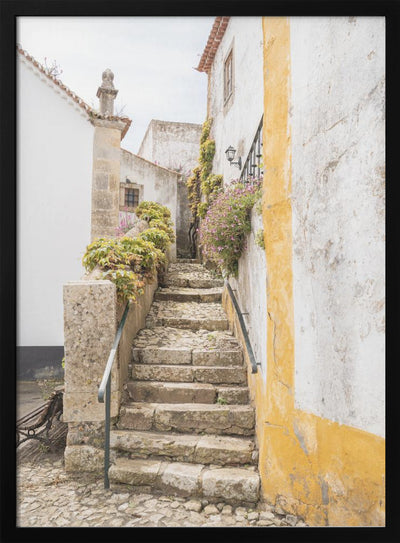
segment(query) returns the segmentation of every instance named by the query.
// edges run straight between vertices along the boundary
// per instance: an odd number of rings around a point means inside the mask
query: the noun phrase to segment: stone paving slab
[[[113,430],[110,435],[111,446],[114,450],[123,451],[133,458],[152,458],[163,457],[168,460],[206,464],[227,465],[254,464],[256,457],[254,440],[248,438],[227,436],[182,434],[171,433],[130,431],[122,430]]]
[[[220,303],[177,302],[173,301],[154,301],[148,314],[146,320],[146,327],[149,328],[163,326],[196,330],[202,329],[211,331],[216,330],[228,330],[229,324],[226,315]]]
[[[261,502],[255,507],[241,505],[233,506],[219,499],[213,504],[211,498],[189,498],[145,492],[137,493],[128,487],[122,488],[113,483],[108,491],[103,488],[103,479],[97,475],[85,473],[76,474],[64,472],[62,455],[43,455],[34,462],[22,462],[17,465],[17,526],[22,527],[205,527],[285,527],[290,526],[303,527],[307,526],[302,520],[292,515],[287,515],[278,507]]]

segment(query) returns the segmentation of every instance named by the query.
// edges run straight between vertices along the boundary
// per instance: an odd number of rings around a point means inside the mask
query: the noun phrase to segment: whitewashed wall
[[[385,135],[384,115],[385,83],[385,18],[352,17],[334,18],[290,18],[292,90],[291,125],[292,143],[293,260],[295,327],[296,404],[300,409],[383,436],[384,432],[385,350],[384,336],[385,322],[385,211],[384,207],[385,173],[384,151]]]
[[[177,219],[177,186],[179,175],[177,173],[156,165],[149,161],[121,148],[121,156],[120,181],[124,182],[127,177],[136,185],[143,186],[142,196],[142,200],[154,201],[168,207],[171,212],[171,218],[175,226]],[[171,257],[174,261],[176,257],[176,244],[172,244],[170,251]]]
[[[93,127],[87,119],[86,114],[59,89],[52,83],[18,55],[17,92],[18,151],[17,162],[17,271],[17,322],[18,346],[62,346],[64,342],[63,335],[63,313],[62,286],[65,282],[80,278],[83,272],[81,262],[86,246],[90,241],[91,183],[92,174]]]
[[[265,251],[256,244],[255,239],[258,231],[262,229],[262,218],[253,207],[251,218],[252,230],[250,234],[246,236],[246,242],[245,249],[239,261],[239,270],[237,279],[231,277],[229,280],[231,287],[236,290],[235,294],[241,311],[248,314],[243,316],[256,362],[261,364],[261,370],[259,367],[265,382],[267,375],[267,322],[266,318],[267,312],[267,275]]]
[[[231,17],[215,56],[210,75],[209,94],[209,116],[213,118],[212,136],[216,142],[216,151],[213,164],[213,172],[224,176],[225,185],[231,180],[239,177],[241,171],[235,166],[231,166],[225,157],[225,151],[231,144],[236,150],[244,162],[249,152],[263,113],[263,48],[262,17]],[[228,106],[224,106],[224,61],[233,43],[234,47],[233,57],[234,69],[234,82],[233,101]]]
[[[169,169],[176,169],[181,168],[181,173],[188,175],[197,164],[197,160],[199,155],[199,150],[201,130],[201,125],[190,123],[173,122],[156,120],[153,119],[150,123],[140,147],[138,155],[152,162],[154,162]]]

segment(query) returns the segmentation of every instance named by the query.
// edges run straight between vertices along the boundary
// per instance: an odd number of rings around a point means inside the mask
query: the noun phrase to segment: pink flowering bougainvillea
[[[212,202],[205,217],[200,226],[200,245],[204,258],[216,264],[224,276],[237,276],[238,270],[238,262],[245,245],[245,237],[251,230],[251,221],[250,216],[251,210],[257,200],[261,195],[259,180],[249,184],[235,183],[231,185]]]

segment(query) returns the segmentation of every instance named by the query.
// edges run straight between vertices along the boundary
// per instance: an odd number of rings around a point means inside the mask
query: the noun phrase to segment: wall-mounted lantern
[[[237,165],[237,166],[240,170],[242,165],[241,157],[238,157],[238,160],[234,162],[233,160],[235,156],[236,152],[236,148],[235,150],[232,146],[229,146],[226,150],[225,152],[227,160],[229,161],[231,165]]]

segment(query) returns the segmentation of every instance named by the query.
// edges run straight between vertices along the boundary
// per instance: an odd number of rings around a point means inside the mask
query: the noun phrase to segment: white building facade
[[[17,52],[18,79],[17,112],[17,271],[17,327],[19,363],[24,367],[29,364],[31,369],[52,365],[63,358],[63,319],[62,284],[69,280],[79,279],[84,272],[81,261],[85,248],[90,241],[92,156],[94,127],[90,122],[88,112],[77,102],[76,97],[43,72],[39,64],[21,50]]]

